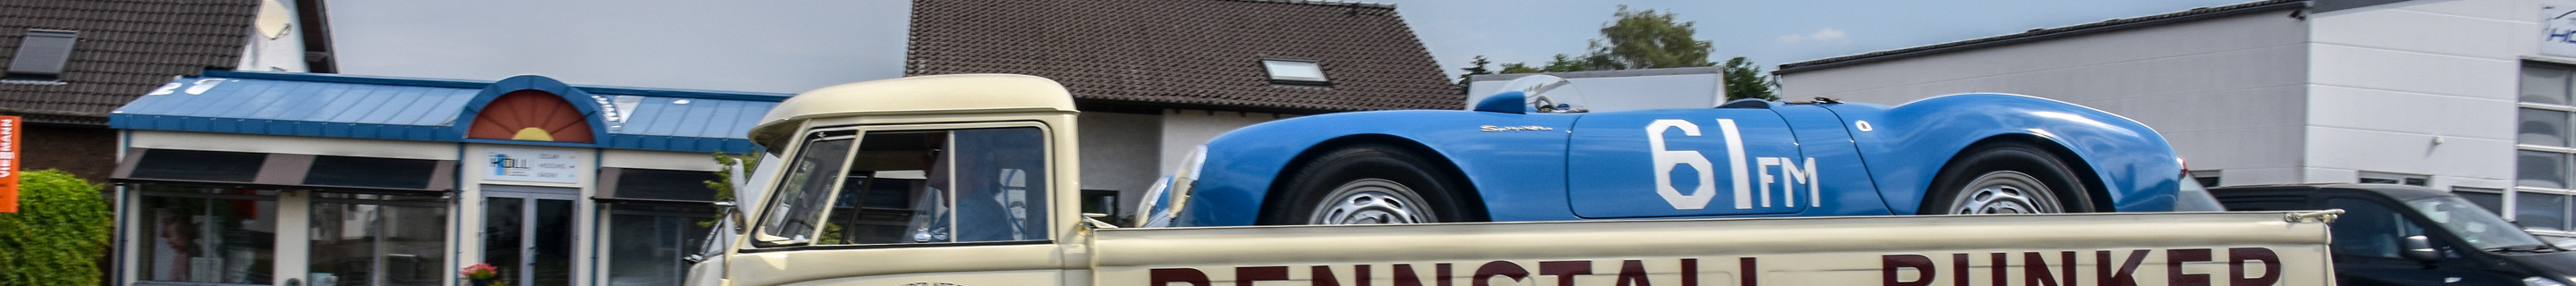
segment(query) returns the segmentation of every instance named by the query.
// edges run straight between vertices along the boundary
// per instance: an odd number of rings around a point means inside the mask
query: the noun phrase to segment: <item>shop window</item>
[[[131,177],[136,178],[199,181],[243,182],[254,182],[268,156],[264,153],[256,153],[163,149],[150,149],[145,152],[134,167]]]
[[[139,222],[132,239],[141,244],[133,245],[138,257],[136,273],[141,281],[241,284],[270,284],[279,278],[271,275],[278,254],[275,249],[278,224],[274,191],[238,189],[199,188],[158,185],[142,185],[143,194],[138,205],[140,212],[132,216]]]
[[[613,183],[607,184],[609,188],[602,191],[608,196],[617,199],[632,199],[682,201],[714,201],[715,191],[707,186],[707,182],[720,180],[714,171],[668,170],[624,168],[617,168],[607,172],[614,172]]]
[[[302,183],[308,185],[368,187],[412,189],[427,189],[432,181],[433,174],[439,171],[439,160],[429,160],[335,156],[314,156],[313,162]]]
[[[63,72],[79,36],[79,31],[39,29],[27,29],[6,69],[5,76],[0,76],[0,80],[16,81],[57,82]]]
[[[307,275],[313,285],[438,285],[452,273],[445,268],[447,201],[438,197],[316,192],[310,213],[311,235]]]
[[[703,225],[711,225],[716,209],[705,207],[690,207],[650,204],[615,204],[609,212],[609,234],[604,237],[608,263],[609,285],[681,285],[688,266],[681,258],[698,252],[712,229]]]
[[[853,152],[848,152],[846,133],[818,133],[810,143],[781,184],[779,204],[773,205],[763,226],[771,237],[760,238],[774,244],[799,244],[808,242],[786,234],[807,233],[797,227],[822,231],[812,244],[870,244],[1026,241],[1049,239],[1045,226],[1048,216],[1046,143],[1043,131],[1033,127],[975,129],[866,131]],[[805,216],[824,218],[828,225],[798,225]]]

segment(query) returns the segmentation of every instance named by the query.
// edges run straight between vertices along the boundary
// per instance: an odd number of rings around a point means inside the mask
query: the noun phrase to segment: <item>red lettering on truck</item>
[[[1947,266],[1948,285],[1972,285],[1971,268],[1982,266],[1990,269],[1985,279],[1991,285],[2004,286],[2015,280],[2023,281],[2021,285],[2048,286],[2074,286],[2079,275],[2093,276],[2097,285],[2138,285],[2137,270],[2147,258],[2158,250],[2127,250],[2128,255],[2119,255],[2113,250],[2096,250],[2091,261],[2094,266],[2091,273],[2079,273],[2076,265],[2081,264],[2075,251],[2059,251],[2054,272],[2044,252],[2021,252],[2021,262],[2009,261],[2010,253],[1988,253],[1983,261],[1977,261],[1971,253],[1952,253],[1948,265],[1942,265],[1926,254],[1886,254],[1881,257],[1882,286],[1929,286],[1940,280]],[[2228,286],[2274,285],[2281,279],[2282,264],[2278,255],[2266,247],[2227,248]],[[2164,277],[2169,285],[2215,285],[2214,273],[2190,273],[2185,271],[2184,264],[2216,261],[2216,249],[2164,249]],[[2250,275],[2247,263],[2261,263],[2261,276]],[[2016,280],[2008,270],[2017,264],[2022,270]]]

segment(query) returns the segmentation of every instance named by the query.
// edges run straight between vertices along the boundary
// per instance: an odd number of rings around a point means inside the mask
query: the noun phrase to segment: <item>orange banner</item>
[[[19,156],[21,148],[20,142],[22,129],[21,118],[16,116],[0,116],[0,213],[18,213],[20,176],[19,167],[20,163]]]

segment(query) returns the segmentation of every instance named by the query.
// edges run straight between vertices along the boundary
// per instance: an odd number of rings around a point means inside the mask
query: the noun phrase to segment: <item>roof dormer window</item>
[[[78,31],[38,29],[29,29],[21,40],[17,50],[6,68],[5,75],[0,80],[19,81],[56,82],[63,71],[78,35]]]
[[[1261,61],[1270,82],[1277,84],[1316,85],[1329,85],[1329,81],[1322,71],[1319,62],[1308,60],[1272,59],[1265,59]]]

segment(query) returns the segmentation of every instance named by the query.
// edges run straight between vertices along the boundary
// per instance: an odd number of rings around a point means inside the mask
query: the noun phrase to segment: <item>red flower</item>
[[[498,276],[498,268],[487,264],[479,263],[462,268],[459,273],[463,276],[470,279],[490,279]]]

